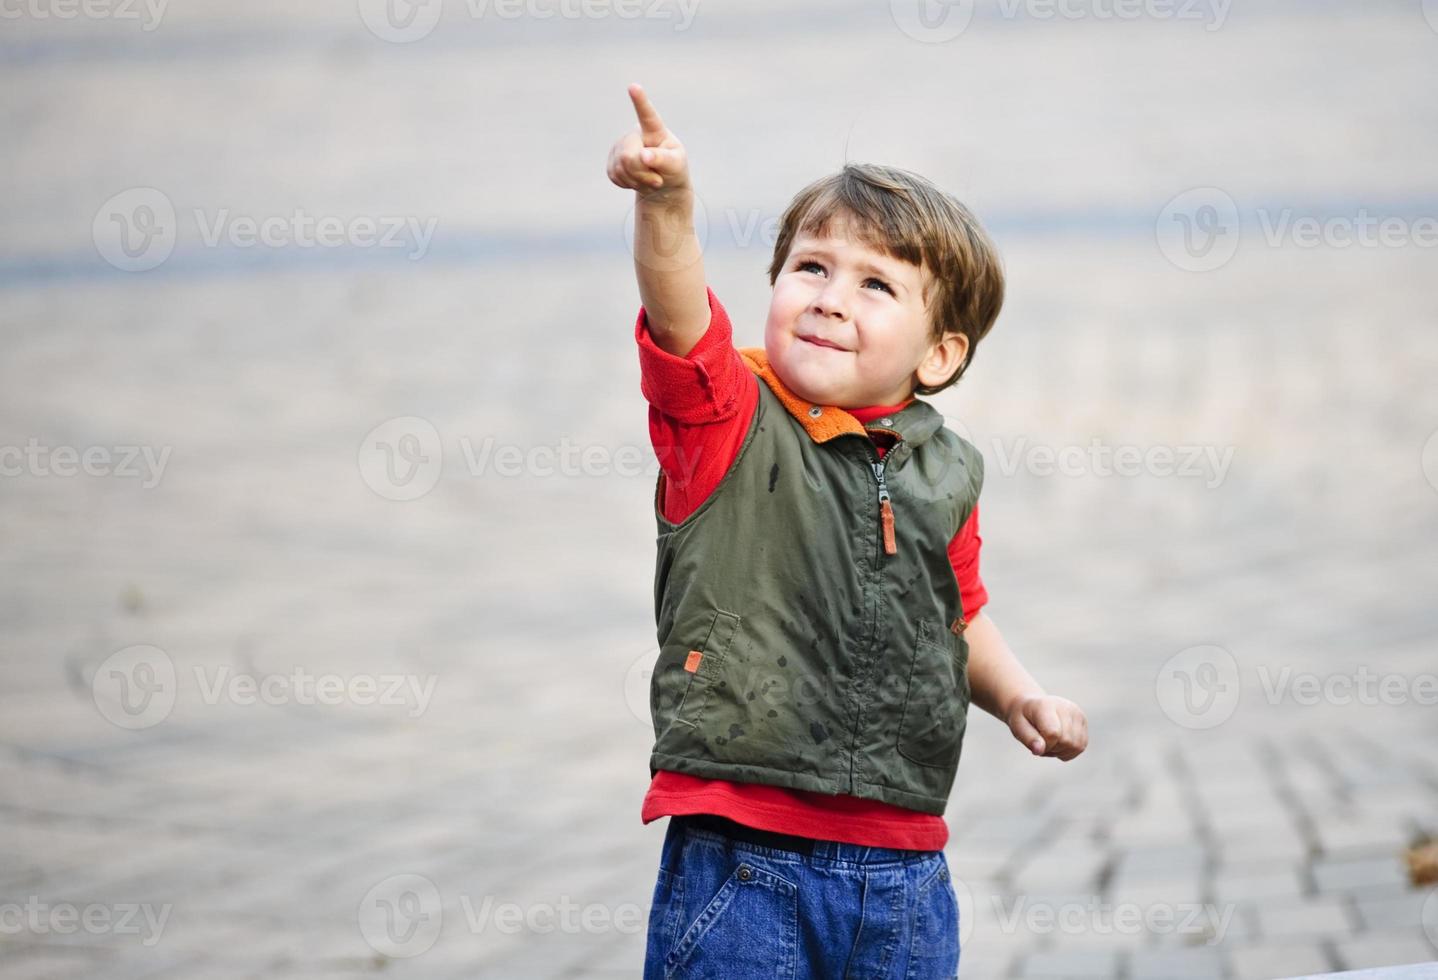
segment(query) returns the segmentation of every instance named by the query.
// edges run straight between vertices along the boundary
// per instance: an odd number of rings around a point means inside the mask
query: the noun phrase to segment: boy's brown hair
[[[935,386],[916,385],[915,394],[932,395],[956,383],[971,363],[978,343],[994,325],[1003,303],[1005,280],[997,249],[967,206],[915,173],[874,164],[846,164],[841,171],[811,183],[797,194],[783,215],[769,271],[771,287],[784,266],[794,239],[800,233],[826,235],[831,220],[840,216],[865,245],[894,258],[929,270],[922,298],[932,326],[932,339],[936,342],[949,333],[960,333],[969,339],[967,358],[949,379]]]

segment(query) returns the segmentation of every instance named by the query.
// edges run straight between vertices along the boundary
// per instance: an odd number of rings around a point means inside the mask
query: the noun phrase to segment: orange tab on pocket
[[[703,654],[699,651],[690,650],[688,654],[684,669],[688,672],[693,673],[697,671]]]

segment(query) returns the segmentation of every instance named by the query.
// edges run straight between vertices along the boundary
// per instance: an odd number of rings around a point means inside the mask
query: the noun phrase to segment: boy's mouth
[[[799,335],[798,339],[816,346],[825,347],[842,351],[847,351],[847,349],[818,337]]]

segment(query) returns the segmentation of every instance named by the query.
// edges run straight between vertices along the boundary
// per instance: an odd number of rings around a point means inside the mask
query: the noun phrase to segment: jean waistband
[[[713,814],[693,814],[672,818],[682,822],[687,827],[695,827],[713,832],[732,839],[744,841],[761,846],[812,856],[816,841],[811,838],[762,830],[744,825],[725,817]]]
[[[868,864],[915,861],[928,857],[937,852],[860,845],[786,834],[754,828],[715,814],[690,814],[670,817],[682,826],[712,833],[725,838],[804,856],[830,859],[835,861]]]

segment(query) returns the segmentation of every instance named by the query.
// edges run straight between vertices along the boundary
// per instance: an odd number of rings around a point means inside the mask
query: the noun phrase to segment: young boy
[[[915,394],[930,395],[958,381],[1003,304],[1003,278],[996,250],[967,208],[918,176],[885,167],[852,165],[803,189],[784,214],[769,273],[773,290],[763,348],[734,350],[728,316],[707,283],[692,222],[693,198],[684,150],[637,84],[628,88],[640,125],[615,143],[607,165],[613,183],[636,192],[634,249],[641,302],[636,331],[652,441],[662,466],[654,500],[659,532],[655,595],[660,651],[650,688],[655,737],[642,820],[670,815],[651,909],[645,977],[955,977],[958,963],[958,908],[944,853],[944,811],[957,767],[969,701],[1002,720],[1033,754],[1071,760],[1087,747],[1086,717],[1074,702],[1047,694],[1020,664],[981,607],[988,599],[978,574],[977,498],[982,482],[983,458]]]

